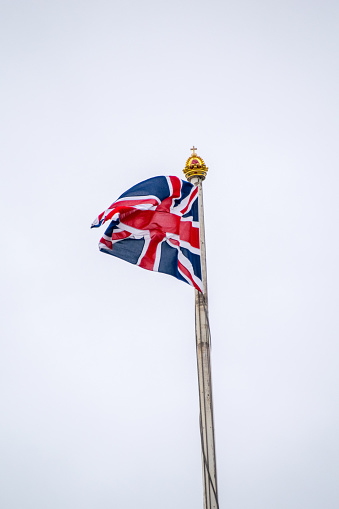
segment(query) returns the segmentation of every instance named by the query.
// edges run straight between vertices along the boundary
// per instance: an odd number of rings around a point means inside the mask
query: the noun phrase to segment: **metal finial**
[[[191,156],[187,160],[186,165],[183,171],[188,181],[191,181],[192,178],[197,177],[204,181],[208,169],[205,164],[203,159],[195,153],[197,149],[193,144],[193,148],[191,148],[192,152]]]

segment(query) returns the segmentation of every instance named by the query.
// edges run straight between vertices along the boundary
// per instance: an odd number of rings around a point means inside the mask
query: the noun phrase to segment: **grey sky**
[[[194,293],[191,287],[164,275],[151,273],[98,252],[99,230],[88,230],[92,220],[124,191],[141,180],[160,174],[180,175],[193,142],[210,170],[204,186],[218,473],[220,506],[225,509],[337,509],[339,505],[338,314],[338,63],[339,3],[332,1],[143,2],[85,1],[0,1],[2,226],[1,245],[2,260],[0,390],[0,506],[5,509],[131,509],[202,508],[201,468],[194,330]]]

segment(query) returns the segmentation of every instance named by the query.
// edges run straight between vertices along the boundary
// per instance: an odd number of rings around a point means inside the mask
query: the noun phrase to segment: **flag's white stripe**
[[[146,237],[144,238],[150,237],[150,233],[149,230],[145,230],[134,228],[132,226],[124,224],[125,223],[120,222],[119,224],[119,228],[123,230],[125,230],[131,233],[132,233],[135,238]]]
[[[134,196],[119,198],[111,205],[111,208],[117,204],[115,203],[118,203],[122,201],[141,200],[146,200],[155,199],[160,205],[161,201],[157,196],[153,195],[137,195],[139,196]]]
[[[180,213],[187,205],[187,204],[191,197],[192,193],[194,190],[194,188],[193,187],[191,191],[177,206],[173,207],[175,212]]]
[[[193,254],[199,255],[200,257],[201,253],[201,250],[198,248],[193,247],[192,245],[185,241],[181,240],[180,241],[180,247],[186,248],[188,250]]]
[[[120,242],[127,239],[131,239],[135,237],[132,235],[130,236],[119,239],[114,239],[116,240],[111,239],[112,245],[118,242]]]
[[[190,217],[181,217],[181,221],[184,222],[191,222],[192,226],[195,228],[199,228],[199,222],[197,221],[192,221]]]
[[[156,210],[157,206],[149,204],[141,204],[137,205],[133,205],[134,210],[135,209],[142,210]]]
[[[153,268],[153,271],[158,271],[161,257],[161,252],[162,244],[165,240],[165,237],[163,240],[158,243],[156,251],[155,260]]]

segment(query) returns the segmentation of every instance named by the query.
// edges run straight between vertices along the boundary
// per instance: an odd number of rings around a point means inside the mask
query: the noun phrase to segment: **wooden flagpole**
[[[200,412],[200,426],[202,457],[203,483],[204,509],[219,509],[217,482],[213,406],[212,391],[211,368],[211,362],[210,358],[211,344],[208,311],[207,277],[203,199],[202,182],[205,178],[208,169],[205,164],[202,158],[195,153],[196,149],[193,145],[193,153],[187,161],[184,171],[186,177],[190,182],[198,187],[199,221],[202,278],[203,288],[203,294],[195,289],[195,318],[197,363],[199,392]]]

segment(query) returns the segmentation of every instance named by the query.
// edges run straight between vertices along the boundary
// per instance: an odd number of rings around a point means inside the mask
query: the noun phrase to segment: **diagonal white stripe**
[[[144,196],[139,195],[137,196],[133,196],[120,198],[113,203],[111,207],[113,208],[114,205],[119,202],[124,201],[143,200],[147,200],[152,199],[156,200],[160,205],[161,201],[157,196],[153,195],[142,195]]]
[[[156,251],[155,260],[153,268],[153,271],[158,271],[161,257],[161,250],[162,244],[166,239],[165,237],[163,240],[158,243]]]
[[[187,205],[192,196],[192,194],[195,190],[195,188],[192,188],[192,189],[188,196],[179,203],[181,204],[179,204],[173,208],[173,213],[176,213],[177,215],[181,214],[182,211]],[[194,204],[198,197],[198,193],[196,193],[196,195],[192,200],[188,207],[187,211],[185,213],[189,212],[191,209],[193,204]]]

